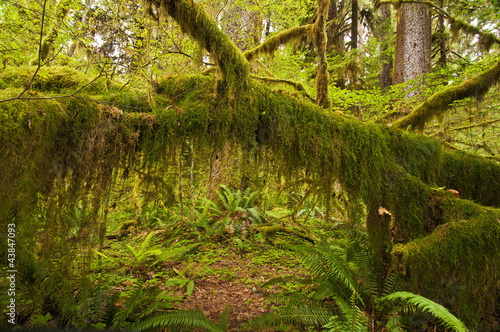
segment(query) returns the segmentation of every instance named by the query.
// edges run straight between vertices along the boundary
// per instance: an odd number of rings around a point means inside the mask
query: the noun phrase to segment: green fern
[[[278,309],[272,312],[262,315],[251,320],[251,321],[244,325],[245,330],[256,328],[266,328],[275,326],[280,323],[287,324],[296,324],[306,326],[322,326],[328,324],[333,314],[332,312],[324,308],[316,306],[311,306],[303,304],[291,306]]]
[[[460,332],[468,331],[467,327],[456,317],[452,314],[444,307],[424,297],[408,292],[401,291],[390,294],[386,296],[381,299],[383,301],[393,301],[397,299],[400,299],[413,305],[430,314],[437,319],[446,327],[454,330]]]
[[[318,278],[327,280],[331,283],[339,284],[353,292],[357,289],[357,283],[354,274],[345,257],[345,250],[338,246],[334,246],[321,242],[316,247],[302,246],[295,247],[297,251],[301,254],[303,261],[310,271]]]
[[[130,331],[142,331],[152,329],[156,330],[163,327],[183,327],[187,326],[195,328],[200,328],[203,330],[211,332],[224,332],[224,329],[213,323],[200,311],[179,310],[165,313],[157,314],[151,317],[146,318],[139,322],[133,325]]]
[[[157,246],[151,246],[152,242],[153,232],[150,232],[141,244],[138,250],[136,250],[131,246],[129,244],[125,244],[126,247],[133,261],[133,265],[136,267],[143,265],[150,257],[155,256],[160,256],[162,252]]]
[[[344,332],[364,332],[368,331],[368,318],[364,312],[356,305],[355,296],[353,293],[349,302],[349,304],[340,298],[334,298],[339,310],[343,314],[340,316],[333,316],[330,322],[324,326],[329,332],[339,331]]]

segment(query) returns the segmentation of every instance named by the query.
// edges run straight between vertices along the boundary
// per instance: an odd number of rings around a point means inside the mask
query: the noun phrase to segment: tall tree
[[[423,74],[429,73],[431,68],[431,8],[428,4],[417,1],[413,3],[403,3],[397,11],[397,39],[396,43],[393,81],[397,84],[407,82]],[[409,92],[407,96],[413,96],[417,92]]]
[[[392,55],[387,54],[387,52],[389,45],[391,22],[391,4],[382,4],[379,9],[379,15],[376,29],[378,33],[380,44],[380,60],[382,63],[382,67],[379,73],[379,81],[380,87],[383,91],[387,89],[392,83],[392,78],[393,60]]]

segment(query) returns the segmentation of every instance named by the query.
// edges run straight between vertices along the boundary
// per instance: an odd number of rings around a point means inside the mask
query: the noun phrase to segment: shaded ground
[[[194,293],[184,301],[179,307],[185,309],[201,309],[208,318],[215,322],[229,304],[233,307],[230,319],[229,331],[238,331],[242,324],[270,310],[273,304],[272,296],[284,291],[278,286],[269,286],[261,287],[266,281],[278,277],[296,276],[305,274],[303,269],[298,266],[298,259],[290,253],[277,250],[271,247],[266,253],[253,252],[242,256],[231,251],[220,257],[220,259],[206,267],[210,274],[199,277],[195,281]]]

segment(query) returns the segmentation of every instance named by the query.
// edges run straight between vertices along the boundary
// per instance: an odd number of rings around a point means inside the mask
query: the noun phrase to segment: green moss
[[[483,31],[477,27],[471,25],[461,20],[451,17],[447,18],[451,25],[450,30],[454,37],[457,33],[461,31],[473,35],[479,35],[479,45],[484,51],[489,51],[494,43],[500,44],[500,40],[492,33]]]
[[[442,116],[454,101],[460,100],[471,97],[481,98],[493,85],[497,83],[500,77],[500,62],[491,68],[458,85],[449,87],[433,95],[414,109],[411,113],[403,118],[396,121],[392,124],[393,127],[405,129],[410,126],[414,130],[422,131],[426,123],[435,118]]]
[[[236,46],[219,28],[216,23],[205,11],[198,3],[188,0],[162,0],[160,7],[164,8],[171,17],[177,21],[183,31],[187,33],[203,47],[211,53],[222,72],[225,86],[231,94],[238,92],[245,88],[248,82],[250,67],[248,62]]]
[[[107,90],[104,77],[100,78],[87,87],[91,80],[88,75],[74,69],[64,66],[52,66],[48,67],[41,67],[32,83],[31,90],[42,92],[52,92],[63,93],[72,92],[80,88],[86,88],[82,91],[86,93],[97,94],[102,93]],[[28,85],[36,71],[36,67],[32,66],[24,67],[19,67],[7,66],[4,71],[0,73],[0,78],[10,87],[24,88]],[[113,84],[113,88],[117,89],[117,84]]]
[[[71,98],[52,100],[20,100],[0,104],[0,151],[5,158],[0,166],[10,176],[0,179],[3,191],[0,197],[2,217],[15,215],[20,225],[28,225],[33,217],[33,205],[40,205],[46,210],[46,223],[57,230],[56,234],[67,232],[67,212],[80,200],[93,207],[91,222],[81,231],[99,235],[98,214],[113,174],[136,170],[140,175],[141,187],[156,193],[172,184],[172,168],[186,142],[193,140],[194,154],[208,161],[212,150],[226,142],[240,145],[244,160],[249,163],[264,163],[266,156],[286,179],[291,181],[304,172],[311,178],[311,185],[321,188],[323,196],[333,191],[332,184],[338,180],[353,201],[363,201],[369,212],[368,227],[372,244],[383,259],[392,244],[400,244],[399,248],[424,239],[447,227],[442,225],[467,220],[480,226],[481,234],[471,233],[473,242],[483,236],[486,244],[488,226],[495,234],[497,225],[480,219],[493,220],[490,212],[471,203],[455,199],[445,191],[430,188],[435,184],[460,191],[461,197],[470,197],[483,204],[498,205],[499,166],[483,159],[443,150],[437,142],[424,136],[402,132],[386,126],[361,122],[341,114],[331,112],[311,103],[302,103],[295,95],[270,90],[267,86],[251,79],[244,93],[231,97],[217,92],[217,81],[211,76],[196,75],[163,79],[158,84],[155,108],[132,90],[98,97],[129,105],[136,102],[148,107],[146,113],[128,106],[123,109],[83,98]],[[0,90],[1,99],[19,95],[21,88]],[[484,261],[478,262],[466,254],[461,259],[465,268],[474,262],[490,268]],[[376,217],[379,206],[387,209],[392,216]],[[418,266],[418,260],[427,257],[422,254],[412,264]],[[47,81],[55,81],[48,75]],[[31,127],[27,123],[30,115]],[[417,275],[418,269],[410,273]]]
[[[314,243],[314,240],[313,240],[305,234],[294,229],[286,227],[276,225],[274,226],[262,226],[257,228],[257,231],[263,233],[264,237],[268,240],[269,240],[279,234],[286,234],[293,235],[300,238],[310,242]]]
[[[301,37],[302,36],[311,32],[314,25],[310,24],[310,25],[297,26],[281,32],[271,37],[261,44],[253,49],[247,51],[243,54],[249,62],[255,60],[258,55],[263,54],[273,54],[276,49],[282,45],[284,45]]]
[[[414,288],[423,295],[435,299],[440,296],[441,301],[447,301],[446,305],[451,307],[464,321],[472,326],[479,324],[481,318],[493,314],[495,310],[495,301],[499,291],[500,265],[500,244],[498,240],[500,236],[500,210],[488,209],[479,206],[468,201],[458,200],[449,197],[442,200],[443,218],[446,223],[436,228],[433,233],[427,236],[393,248],[392,253],[394,260],[409,276]]]
[[[427,184],[435,184],[442,162],[442,146],[436,141],[427,137],[406,132],[394,131],[392,135],[392,142],[393,152],[397,157],[396,162],[400,165],[410,174],[420,179]]]
[[[462,152],[456,152],[449,152],[444,154],[438,180],[439,186],[445,186],[450,189],[458,190],[460,197],[473,200],[483,205],[500,207],[500,164],[480,157],[475,157]]]

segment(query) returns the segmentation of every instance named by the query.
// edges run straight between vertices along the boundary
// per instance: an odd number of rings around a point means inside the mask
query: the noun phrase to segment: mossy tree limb
[[[471,35],[479,35],[479,44],[480,48],[484,50],[489,51],[490,49],[495,43],[500,45],[500,40],[494,33],[488,32],[483,31],[479,28],[468,23],[462,20],[452,17],[447,17],[447,18],[451,25],[450,29],[453,36],[457,34],[457,33],[461,31]]]
[[[284,45],[302,36],[307,34],[311,31],[314,26],[310,24],[290,28],[290,29],[281,32],[271,37],[258,46],[250,50],[244,52],[244,55],[248,61],[253,61],[258,55],[263,54],[272,54],[279,46]]]
[[[411,126],[412,130],[422,131],[426,123],[437,117],[442,116],[449,108],[453,102],[470,97],[475,97],[479,99],[488,92],[491,87],[500,79],[500,61],[497,64],[489,69],[458,85],[449,87],[433,95],[414,109],[411,113],[403,118],[396,121],[392,124],[393,127],[404,129]]]
[[[215,22],[206,12],[198,2],[187,0],[147,0],[160,8],[165,8],[167,12],[180,26],[182,31],[186,32],[209,52],[210,52],[215,59],[216,63],[220,68],[226,85],[231,91],[237,91],[246,87],[249,77],[250,67],[248,62],[234,43],[230,40],[228,36],[222,32]]]
[[[252,78],[265,82],[273,84],[278,84],[282,83],[293,87],[294,89],[302,94],[307,98],[314,103],[316,103],[316,100],[307,93],[304,86],[301,82],[297,81],[275,78],[274,77],[251,75]]]
[[[255,80],[250,80],[248,90],[231,101],[213,94],[215,79],[201,75],[169,78],[158,82],[157,109],[142,113],[118,109],[82,99],[65,99],[30,101],[18,100],[0,105],[3,121],[0,127],[0,151],[5,157],[0,166],[10,177],[0,177],[0,186],[5,189],[0,194],[0,216],[5,220],[14,215],[20,228],[33,222],[33,206],[53,202],[47,207],[49,219],[43,221],[45,229],[59,231],[43,233],[67,235],[67,220],[61,207],[70,212],[73,203],[86,199],[97,211],[105,200],[112,179],[110,169],[118,172],[148,170],[140,186],[155,185],[154,179],[166,174],[168,167],[174,167],[168,161],[178,158],[179,149],[187,139],[194,139],[195,154],[206,156],[210,146],[219,142],[255,143],[256,133],[265,132],[259,143],[263,151],[273,156],[273,162],[288,180],[294,180],[298,171],[310,174],[313,185],[321,188],[337,179],[352,198],[366,203],[369,213],[368,228],[373,245],[381,255],[383,263],[388,262],[382,253],[393,244],[416,240],[436,231],[437,226],[457,219],[452,214],[454,204],[461,201],[432,186],[436,185],[458,190],[461,196],[487,205],[500,206],[500,165],[484,159],[444,150],[438,142],[424,136],[400,131],[386,126],[360,122],[309,103],[303,103],[286,93],[273,91]],[[481,268],[496,269],[493,274],[498,274],[499,265],[489,265],[484,261],[477,261],[477,273],[492,273]],[[50,250],[58,244],[44,237],[39,243]],[[49,74],[45,86],[53,86],[51,80],[59,81],[60,75]],[[98,224],[93,220],[89,225],[81,228],[96,233]],[[463,212],[459,220],[472,220],[476,214]],[[85,242],[86,234],[78,244],[82,250],[91,246],[91,242]],[[496,297],[494,288],[487,298],[481,299],[482,305]],[[9,84],[18,80],[3,73],[2,79]],[[47,251],[39,256],[46,261],[56,253]],[[380,205],[388,210],[391,215],[378,215]],[[479,238],[485,243],[491,240],[486,231]],[[11,91],[0,91],[0,97],[7,97]],[[129,96],[135,105],[138,96]],[[469,259],[463,265],[470,264],[470,256],[463,255]],[[447,216],[441,211],[451,211]]]

